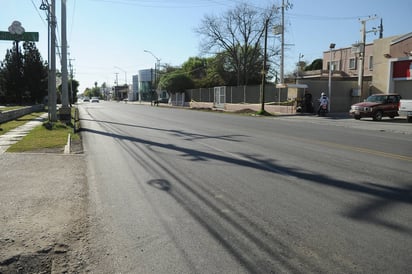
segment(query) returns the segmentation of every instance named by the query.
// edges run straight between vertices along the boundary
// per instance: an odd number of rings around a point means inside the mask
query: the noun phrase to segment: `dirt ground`
[[[86,268],[89,260],[88,244],[89,216],[87,215],[88,195],[85,161],[80,142],[73,145],[72,149],[75,154],[66,155],[62,154],[62,149],[45,150],[28,153],[7,153],[0,155],[0,274],[19,273],[80,273],[91,272]]]

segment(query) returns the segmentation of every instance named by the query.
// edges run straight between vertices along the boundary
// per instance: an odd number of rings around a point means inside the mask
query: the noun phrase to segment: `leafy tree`
[[[188,89],[194,88],[194,83],[192,79],[185,73],[181,71],[177,71],[165,75],[164,74],[160,80],[159,85],[160,88],[166,90],[168,92],[173,94],[178,92],[182,92]]]
[[[18,42],[14,42],[14,46],[11,50],[7,50],[5,58],[0,67],[1,80],[0,84],[3,91],[2,98],[6,103],[16,103],[21,105],[23,102],[30,103],[41,103],[47,92],[47,65],[44,63],[40,54],[33,42],[25,42],[23,45],[24,52],[22,52]]]
[[[201,87],[210,87],[221,86],[225,85],[225,83],[229,82],[224,80],[224,76],[225,72],[223,68],[223,64],[218,57],[220,56],[218,54],[217,56],[208,58],[206,60],[206,73],[205,77],[204,77],[198,81],[198,86]]]
[[[207,60],[206,58],[194,57],[190,57],[182,66],[182,70],[193,80],[194,86],[195,87],[204,87],[204,80],[207,76]]]
[[[228,11],[220,17],[209,15],[205,16],[202,21],[200,26],[196,29],[197,33],[202,36],[202,47],[204,52],[209,53],[213,50],[218,58],[217,60],[221,62],[218,66],[222,69],[220,76],[230,84],[244,85],[259,82],[263,56],[262,47],[265,29],[265,21],[268,20],[270,25],[274,24],[278,10],[275,6],[271,6],[265,9],[259,9],[245,3],[241,3],[233,9]]]
[[[91,98],[92,97],[97,97],[101,98],[102,96],[100,87],[96,86],[96,82],[94,87],[90,89],[91,88],[86,88],[83,93],[85,97],[86,96],[87,96]]]
[[[192,79],[200,79],[206,76],[206,60],[205,58],[195,57],[190,57],[187,61],[183,63],[182,68]]]
[[[33,42],[26,42],[23,44],[24,52],[24,63],[23,67],[26,89],[29,93],[30,101],[32,103],[42,103],[43,99],[47,94],[47,90],[48,86],[47,81],[48,73],[47,68],[47,64],[44,63],[40,54]]]
[[[68,85],[69,83],[69,94],[70,98],[69,99],[72,104],[76,102],[77,100],[77,95],[78,91],[79,83],[77,80],[73,79],[70,79]]]
[[[17,42],[14,42],[14,46],[11,50],[7,50],[6,55],[4,60],[1,64],[2,82],[1,84],[4,91],[5,101],[8,103],[14,103],[12,102],[22,105],[24,84],[23,77],[23,59],[20,53],[20,48]]]
[[[323,59],[315,59],[311,64],[305,67],[305,71],[320,70],[322,69],[323,65]]]
[[[164,88],[162,85],[161,87],[162,79],[163,78],[175,73],[182,73],[182,71],[181,67],[179,67],[173,66],[167,63],[164,64],[162,64],[162,69],[158,71],[159,75],[159,79],[158,86],[157,85],[156,89],[164,89]]]
[[[77,95],[79,83],[77,80],[73,79],[69,79],[68,84],[69,101],[71,105],[77,101]],[[58,87],[58,94],[62,95],[62,86],[61,83]]]

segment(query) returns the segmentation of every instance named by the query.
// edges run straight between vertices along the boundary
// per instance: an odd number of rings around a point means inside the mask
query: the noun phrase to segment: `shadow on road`
[[[165,171],[184,191],[178,191],[169,181],[162,179],[148,181],[148,184],[160,190],[167,192],[235,258],[251,273],[268,273],[273,270],[273,264],[279,264],[289,272],[298,272],[302,270],[296,265],[307,267],[314,272],[321,272],[322,266],[317,265],[309,259],[295,254],[289,245],[269,232],[263,227],[241,213],[228,203],[224,201],[220,201],[233,214],[227,215],[212,201],[213,193],[200,183],[185,181],[164,166]],[[366,182],[353,183],[333,178],[318,172],[287,167],[277,164],[276,160],[255,155],[243,154],[238,157],[232,157],[175,145],[171,143],[167,144],[132,136],[128,136],[123,133],[111,133],[88,128],[81,128],[84,133],[97,134],[117,139],[178,152],[188,161],[216,161],[253,169],[283,176],[292,176],[300,179],[296,184],[311,183],[341,189],[345,191],[362,194],[371,197],[363,206],[351,209],[343,216],[361,222],[366,222],[393,230],[412,237],[412,228],[384,220],[378,213],[383,209],[398,204],[412,204],[412,187],[409,182],[404,182],[405,187],[388,187]],[[189,140],[200,138],[216,138],[231,141],[233,136],[228,135],[218,136],[211,136],[195,134],[174,130],[169,130],[147,127],[142,128],[165,131]],[[267,260],[255,260],[263,254]],[[251,246],[259,246],[259,251],[254,250]],[[290,256],[295,256],[295,263],[291,260]],[[199,202],[207,207],[199,206]],[[297,265],[296,260],[301,260]],[[140,127],[135,125],[127,126]]]
[[[137,128],[152,130],[161,131],[171,133],[179,137],[185,137],[184,141],[185,140],[189,140],[208,139],[216,139],[225,140],[233,142],[240,142],[237,140],[233,138],[235,137],[248,137],[244,135],[225,135],[213,136],[194,133],[185,132],[181,130],[169,129],[164,129],[156,127],[139,126],[139,125],[121,123],[109,121],[105,121],[88,119],[81,118],[80,120],[100,123],[117,125],[130,127]],[[80,130],[84,130],[86,129],[82,129]]]
[[[412,204],[412,186],[407,182],[404,183],[409,187],[402,188],[381,186],[369,183],[358,183],[348,182],[332,178],[311,170],[309,171],[295,169],[288,167],[277,165],[275,159],[259,158],[259,156],[249,155],[241,155],[242,157],[236,158],[204,151],[201,151],[189,148],[177,146],[173,144],[166,144],[131,136],[127,136],[114,133],[110,133],[86,128],[82,128],[82,131],[103,135],[110,137],[139,143],[151,146],[180,152],[186,159],[193,161],[204,161],[213,160],[272,173],[292,176],[310,182],[314,183],[342,189],[347,191],[365,194],[380,200],[377,204],[371,205],[368,210],[370,214],[376,209],[382,208],[385,204],[400,203]],[[412,228],[393,225],[384,225],[391,228],[412,235]],[[200,135],[200,138],[218,138],[227,139],[229,136],[208,136]],[[358,219],[353,212],[358,212],[354,209],[348,216]],[[383,225],[386,223],[382,222],[376,222],[377,225]],[[363,208],[361,212],[365,213],[367,209]],[[189,134],[189,136],[197,136],[197,134]],[[182,135],[187,135],[187,133],[179,132]],[[163,129],[152,128],[155,130],[161,130]],[[372,223],[375,220],[371,219]]]

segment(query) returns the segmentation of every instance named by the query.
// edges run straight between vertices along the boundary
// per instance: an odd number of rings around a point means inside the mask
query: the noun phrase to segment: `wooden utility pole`
[[[260,111],[262,115],[265,111],[264,106],[265,108],[265,86],[266,82],[267,66],[267,61],[266,63],[267,57],[267,35],[268,29],[269,19],[266,19],[265,23],[265,27],[264,46],[263,64],[262,73],[262,80],[260,92],[261,105],[261,109]]]

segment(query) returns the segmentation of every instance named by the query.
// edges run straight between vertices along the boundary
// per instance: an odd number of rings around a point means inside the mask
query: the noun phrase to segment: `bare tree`
[[[233,9],[228,11],[219,17],[211,15],[207,15],[203,18],[199,27],[195,30],[202,38],[202,42],[201,49],[203,53],[209,53],[223,55],[225,61],[224,65],[226,70],[235,74],[237,81],[237,85],[248,84],[251,79],[257,77],[259,82],[263,58],[262,52],[265,28],[265,21],[269,19],[269,25],[274,25],[279,19],[277,16],[279,10],[274,5],[264,9],[261,9],[245,3],[241,3]]]

